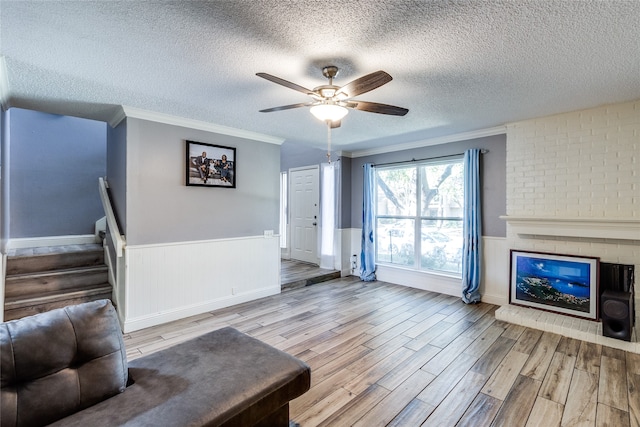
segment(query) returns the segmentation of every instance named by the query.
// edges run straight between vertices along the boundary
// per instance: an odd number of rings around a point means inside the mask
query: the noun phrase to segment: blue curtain
[[[464,204],[463,229],[462,286],[462,298],[465,303],[479,303],[481,298],[479,290],[481,275],[482,252],[481,243],[482,232],[481,227],[481,213],[479,159],[480,149],[470,149],[465,152],[464,157]]]
[[[373,166],[367,162],[364,166],[363,195],[363,217],[362,240],[360,279],[364,281],[376,281],[375,268],[374,223],[374,191],[375,191]]]

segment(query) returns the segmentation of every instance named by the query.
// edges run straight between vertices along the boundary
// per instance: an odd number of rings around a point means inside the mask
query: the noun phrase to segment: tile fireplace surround
[[[560,247],[567,241],[576,245],[603,248],[603,253],[600,257],[602,262],[613,262],[628,263],[614,257],[616,251],[608,248],[621,248],[629,252],[635,266],[636,278],[640,272],[638,264],[640,251],[640,219],[618,219],[552,218],[504,216],[500,218],[506,220],[508,225],[508,234],[511,248],[523,249],[522,246],[530,248],[552,247],[557,242]],[[636,325],[630,342],[602,336],[602,323],[515,305],[502,306],[495,313],[496,318],[503,321],[554,333],[573,338],[595,343],[640,354],[639,320],[640,314],[640,302],[637,281],[636,279]]]

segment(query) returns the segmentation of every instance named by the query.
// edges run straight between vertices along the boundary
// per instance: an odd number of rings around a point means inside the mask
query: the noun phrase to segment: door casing
[[[290,239],[290,257],[294,259],[315,264],[319,263],[318,252],[319,192],[319,166],[314,166],[289,169],[289,209]]]

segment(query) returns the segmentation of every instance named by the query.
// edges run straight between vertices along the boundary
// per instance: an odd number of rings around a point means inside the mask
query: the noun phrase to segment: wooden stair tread
[[[29,306],[82,297],[86,297],[106,293],[112,293],[112,286],[108,283],[103,283],[103,284],[88,286],[81,290],[76,290],[68,292],[63,292],[55,291],[43,293],[36,297],[31,297],[27,298],[21,297],[9,297],[5,299],[5,310],[9,310]]]
[[[70,245],[47,248],[27,248],[9,251],[11,253],[7,256],[6,269],[6,275],[10,276],[22,274],[57,270],[78,267],[104,265],[104,249],[98,244],[88,244],[84,245]]]
[[[309,286],[320,283],[340,278],[342,274],[338,271],[332,271],[325,273],[316,275],[316,276],[290,281],[281,284],[281,290],[288,290],[300,287]]]
[[[34,273],[27,273],[18,275],[8,276],[5,281],[5,298],[30,298],[42,294],[49,294],[53,292],[70,292],[83,289],[108,282],[108,267],[104,265],[100,266],[82,267],[76,268]]]
[[[10,282],[11,280],[15,280],[29,278],[36,278],[48,276],[61,276],[71,274],[80,274],[90,272],[108,272],[108,266],[104,265],[85,266],[43,271],[25,273],[13,274],[6,276],[6,282]]]
[[[7,256],[8,259],[12,259],[24,257],[33,257],[69,253],[78,253],[94,251],[103,251],[102,245],[98,243],[92,243],[88,244],[65,245],[42,247],[12,249],[8,251]]]
[[[62,307],[100,299],[111,299],[113,289],[109,281],[109,268],[105,265],[103,245],[98,243],[64,245],[47,247],[25,248],[10,250],[7,255],[5,289],[4,320],[12,320]]]

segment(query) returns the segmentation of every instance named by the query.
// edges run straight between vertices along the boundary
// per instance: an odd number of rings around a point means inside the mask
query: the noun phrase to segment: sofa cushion
[[[287,409],[288,402],[306,392],[310,386],[310,369],[305,363],[294,357],[232,328],[227,327],[129,362],[130,375],[134,383],[128,387],[125,392],[57,422],[55,426],[109,427],[114,426],[251,426],[283,408]]]
[[[109,300],[101,300],[50,311],[0,324],[0,352],[1,408],[0,422],[1,426],[28,426],[48,424],[99,402],[124,390],[127,382],[127,364],[126,353],[116,312]]]

